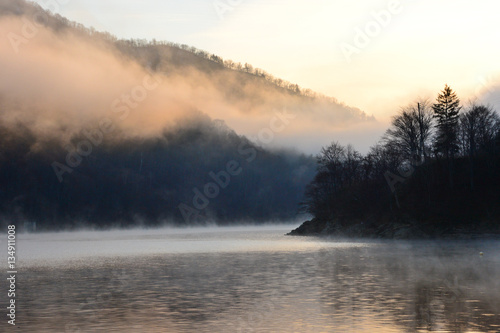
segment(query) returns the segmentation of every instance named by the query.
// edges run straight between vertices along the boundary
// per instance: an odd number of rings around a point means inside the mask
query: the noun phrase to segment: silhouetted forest
[[[419,101],[402,108],[393,118],[391,126],[382,139],[364,157],[350,145],[345,147],[335,142],[324,148],[317,157],[318,169],[314,180],[308,185],[303,209],[315,217],[312,221],[308,221],[291,234],[313,234],[320,233],[356,236],[416,237],[448,235],[466,233],[500,232],[500,119],[493,107],[472,103],[465,107],[461,106],[459,98],[447,84],[434,103],[425,100]]]
[[[0,207],[4,223],[36,221],[39,228],[49,229],[91,226],[99,227],[141,225],[157,225],[163,223],[186,225],[213,223],[264,222],[286,220],[296,217],[298,204],[302,199],[303,188],[314,176],[315,163],[313,158],[294,153],[280,152],[270,152],[258,147],[244,137],[239,136],[219,121],[212,121],[207,117],[198,117],[197,121],[191,121],[165,132],[163,136],[149,139],[139,138],[124,138],[117,132],[103,140],[98,134],[75,136],[70,140],[72,147],[79,147],[77,152],[70,150],[57,141],[39,141],[25,126],[12,129],[0,127],[1,144],[0,165]],[[96,144],[89,151],[85,145],[93,140]],[[195,200],[196,190],[201,193]],[[215,183],[219,193],[214,193]],[[210,183],[209,189],[205,191],[205,186]],[[230,162],[236,165],[228,167]]]

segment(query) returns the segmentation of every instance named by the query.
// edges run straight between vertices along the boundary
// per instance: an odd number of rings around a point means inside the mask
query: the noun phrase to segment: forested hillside
[[[0,85],[0,212],[3,223],[35,221],[42,230],[81,226],[182,224],[258,222],[294,219],[306,185],[312,179],[315,168],[315,160],[298,152],[278,149],[275,138],[292,134],[298,128],[302,134],[318,126],[327,131],[341,126],[375,121],[361,111],[276,77],[246,63],[240,64],[192,47],[165,42],[140,40],[120,40],[107,33],[88,28],[42,9],[38,5],[21,0],[11,1],[1,0],[0,5],[0,24],[7,37],[0,42],[2,75]],[[250,135],[251,140],[242,135],[241,130]]]
[[[146,139],[123,139],[118,135],[104,139],[97,135],[92,138],[98,145],[93,147],[87,156],[80,156],[77,151],[70,153],[56,142],[40,142],[26,127],[18,127],[14,129],[0,128],[1,141],[0,170],[0,206],[3,221],[17,222],[36,221],[39,228],[50,229],[91,226],[98,227],[166,224],[187,225],[216,223],[221,224],[276,222],[295,218],[305,185],[312,177],[315,166],[314,159],[296,153],[278,152],[272,153],[256,146],[245,138],[206,118],[164,133],[161,137]],[[91,141],[86,137],[73,137],[74,144]],[[87,154],[85,145],[80,145],[80,153]]]

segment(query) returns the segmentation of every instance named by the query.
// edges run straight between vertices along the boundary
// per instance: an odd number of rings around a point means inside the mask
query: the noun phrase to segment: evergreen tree
[[[454,155],[458,150],[458,127],[460,107],[460,101],[455,92],[446,84],[444,90],[437,96],[437,103],[433,104],[434,116],[437,120],[437,131],[435,145],[436,150],[445,156],[447,160],[452,159]]]

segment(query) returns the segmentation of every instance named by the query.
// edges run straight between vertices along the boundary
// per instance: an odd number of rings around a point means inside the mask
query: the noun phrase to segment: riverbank
[[[494,224],[490,222],[482,222],[466,227],[443,226],[437,223],[430,221],[423,223],[418,223],[412,220],[404,221],[404,220],[386,223],[376,223],[373,221],[357,221],[354,223],[345,224],[339,221],[314,218],[303,223],[297,228],[286,234],[289,236],[329,236],[353,238],[396,239],[467,239],[490,238],[500,238],[500,227],[493,227]],[[498,226],[500,223],[494,223]]]

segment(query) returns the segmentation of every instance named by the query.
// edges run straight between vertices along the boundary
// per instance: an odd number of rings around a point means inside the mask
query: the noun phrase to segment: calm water
[[[500,241],[448,241],[439,243],[419,241],[338,241],[282,236],[294,226],[253,228],[174,229],[18,235],[18,311],[16,332],[427,332],[500,332]],[[5,323],[0,323],[0,331],[6,327]],[[5,268],[5,257],[0,265]]]

